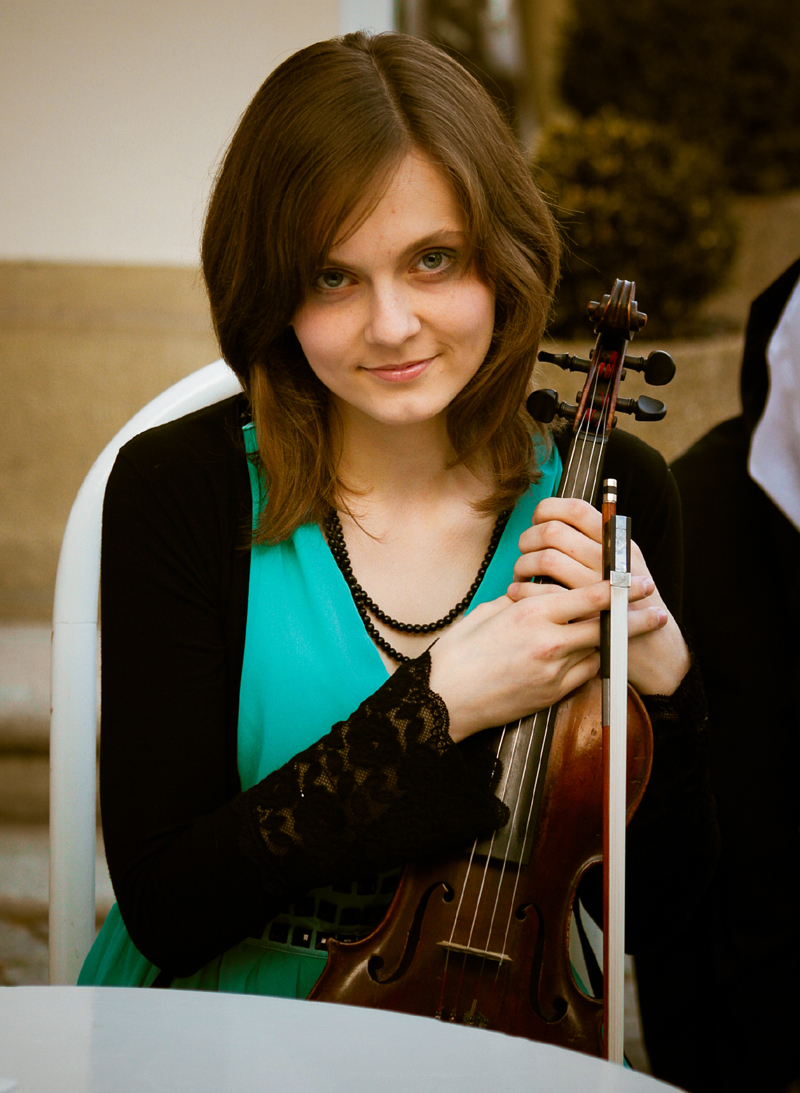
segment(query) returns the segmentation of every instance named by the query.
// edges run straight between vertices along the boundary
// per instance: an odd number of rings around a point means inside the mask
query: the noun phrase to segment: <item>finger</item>
[[[532,521],[535,525],[556,521],[569,525],[598,543],[602,543],[602,514],[589,503],[578,498],[564,498],[550,497],[542,500],[535,508]]]
[[[553,686],[551,694],[548,698],[548,705],[553,705],[594,677],[598,675],[600,668],[600,654],[596,649],[584,654],[576,655],[570,662],[558,680]]]
[[[461,624],[479,625],[483,621],[487,620],[505,610],[509,607],[509,599],[505,594],[493,600],[483,602],[473,607],[471,611],[460,619]]]
[[[528,581],[536,577],[547,577],[568,588],[578,588],[594,583],[601,579],[600,556],[595,559],[576,558],[554,548],[546,548],[523,554],[517,560],[514,567],[514,581]]]
[[[602,563],[602,545],[591,536],[566,521],[558,520],[550,520],[534,523],[521,534],[519,541],[520,552],[524,555],[549,550],[557,551],[589,567],[596,568]]]
[[[542,595],[524,596],[513,605],[520,625],[530,625],[538,627],[549,624],[559,627],[569,625],[570,630],[582,623],[590,621],[598,625],[598,617],[601,611],[608,611],[611,597],[608,581],[601,581],[596,585],[591,585],[587,588],[563,589],[554,597],[546,592]],[[593,639],[588,644],[597,645]],[[570,639],[574,647],[574,639]]]
[[[643,555],[641,550],[636,543],[632,541],[631,546],[631,573],[639,575],[649,575],[649,569]]]
[[[655,583],[649,574],[638,576],[632,576],[629,592],[629,603],[632,604],[642,601],[653,595],[656,589]]]
[[[667,612],[663,607],[652,606],[628,612],[628,633],[630,639],[659,630],[667,624],[669,617]]]
[[[569,694],[599,674],[601,663],[600,653],[595,650],[577,661],[564,675],[564,695]]]
[[[508,598],[516,602],[525,598],[547,595],[555,593],[562,593],[567,590],[559,584],[547,583],[541,583],[529,581],[513,582],[508,587],[506,594]]]
[[[530,581],[516,581],[509,585],[506,594],[508,598],[516,602],[525,598],[567,591],[565,587],[559,584],[545,583]],[[629,593],[629,603],[634,604],[646,599],[655,593],[655,584],[652,578],[648,575],[632,578]]]
[[[569,623],[576,624],[574,620],[583,620],[590,619],[610,607],[610,582],[604,581],[580,588],[564,590],[561,595],[548,597],[539,601],[542,610],[552,622],[563,625]]]

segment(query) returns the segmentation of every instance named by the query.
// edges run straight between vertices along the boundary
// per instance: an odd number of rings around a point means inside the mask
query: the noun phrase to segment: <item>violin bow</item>
[[[610,581],[610,609],[601,616],[601,662],[604,781],[603,808],[603,881],[604,903],[603,957],[604,1009],[604,1058],[622,1065],[624,1049],[624,965],[626,790],[627,783],[628,593],[631,583],[630,562],[631,518],[616,515],[617,484],[615,479],[606,479],[603,491],[603,546],[604,578]]]

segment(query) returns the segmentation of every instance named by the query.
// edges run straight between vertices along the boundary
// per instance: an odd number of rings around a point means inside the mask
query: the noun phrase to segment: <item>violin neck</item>
[[[566,498],[578,498],[594,503],[598,495],[601,482],[601,472],[607,439],[604,430],[588,435],[582,430],[573,435],[557,495]]]

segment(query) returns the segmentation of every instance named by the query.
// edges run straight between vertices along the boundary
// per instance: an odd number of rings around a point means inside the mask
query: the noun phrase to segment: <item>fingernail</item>
[[[644,582],[644,588],[647,595],[650,595],[655,589],[655,583],[652,577],[648,576]]]

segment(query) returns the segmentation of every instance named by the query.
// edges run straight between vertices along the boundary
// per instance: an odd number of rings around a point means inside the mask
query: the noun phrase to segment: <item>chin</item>
[[[412,405],[401,407],[374,408],[366,413],[377,422],[392,427],[408,427],[421,426],[443,418],[450,402],[428,406]]]

